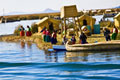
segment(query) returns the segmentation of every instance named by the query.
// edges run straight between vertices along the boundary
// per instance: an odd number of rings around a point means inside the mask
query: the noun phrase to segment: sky
[[[4,11],[4,13],[15,12],[29,12],[27,13],[34,12],[39,12],[43,11],[48,8],[55,10],[60,10],[60,9],[62,6],[75,5],[77,6],[78,11],[81,10],[85,9],[83,10],[97,9],[111,8],[113,7],[120,6],[120,0],[0,0],[0,14],[3,14]]]

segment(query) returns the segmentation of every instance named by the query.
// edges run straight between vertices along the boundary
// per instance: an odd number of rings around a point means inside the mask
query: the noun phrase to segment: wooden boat
[[[67,42],[66,44],[66,50],[69,51],[99,51],[97,50],[102,51],[111,50],[116,49],[120,49],[120,40],[114,40],[114,41],[100,42],[96,43],[82,44],[73,44],[72,46],[70,42]]]
[[[66,51],[65,45],[54,45],[52,46],[54,50],[59,51]]]

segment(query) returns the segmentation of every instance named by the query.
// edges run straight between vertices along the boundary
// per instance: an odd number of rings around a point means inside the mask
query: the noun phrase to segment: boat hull
[[[107,42],[94,43],[88,44],[79,44],[69,45],[67,42],[66,46],[66,50],[69,51],[99,51],[97,50],[101,51],[112,50],[118,49],[116,50],[120,49],[120,41],[109,41]]]

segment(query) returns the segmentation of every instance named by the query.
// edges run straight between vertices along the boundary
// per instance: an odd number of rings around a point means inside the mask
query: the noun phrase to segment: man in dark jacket
[[[106,41],[110,41],[111,40],[110,37],[110,30],[106,28],[105,27],[103,33],[104,31],[104,35],[106,39]]]

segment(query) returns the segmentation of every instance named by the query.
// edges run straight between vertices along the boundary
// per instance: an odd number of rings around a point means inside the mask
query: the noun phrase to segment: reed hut
[[[116,27],[120,27],[120,13],[118,13],[114,18],[114,23]]]
[[[50,29],[50,26],[48,26],[52,23],[53,24],[53,28],[54,30],[58,30],[59,29],[59,25],[61,22],[61,20],[51,19],[53,18],[44,17],[46,18],[44,18],[35,24],[39,25],[38,26],[38,32],[39,32],[45,27],[48,29]]]
[[[87,25],[91,26],[91,30],[93,31],[94,27],[93,27],[95,23],[96,19],[92,17],[85,14],[81,16],[80,15],[79,20],[80,26],[89,26]]]
[[[72,18],[73,21],[76,25],[75,18],[76,17],[78,16],[78,12],[76,6],[77,5],[71,5],[69,6],[63,6],[61,9],[61,11],[60,15],[64,22],[63,23],[64,28],[63,26],[62,31],[64,30],[65,36],[67,33],[66,20],[70,20],[68,19],[71,18]],[[74,25],[74,29],[75,31],[75,27]],[[68,21],[68,22],[69,22],[70,21]]]

